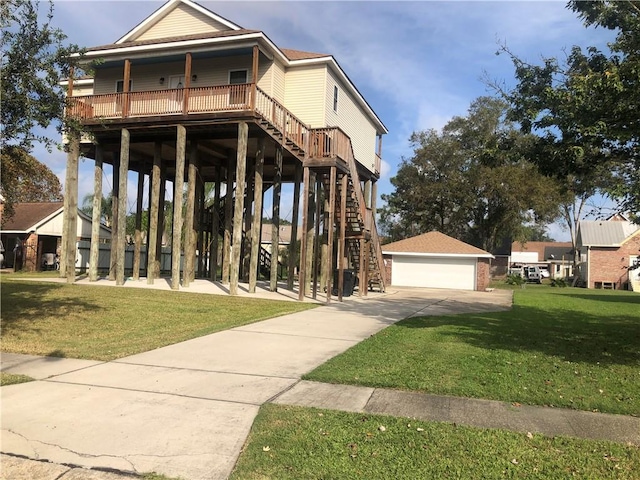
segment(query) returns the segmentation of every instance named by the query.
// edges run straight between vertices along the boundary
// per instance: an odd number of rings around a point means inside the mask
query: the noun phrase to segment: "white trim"
[[[79,85],[77,86],[84,85],[93,85],[94,83],[94,79],[92,78],[90,79],[74,79],[73,84],[74,86]],[[59,82],[60,85],[68,86],[70,80],[66,79]]]
[[[494,259],[495,257],[491,254],[488,253],[484,254],[468,254],[446,253],[428,253],[406,252],[402,252],[384,251],[383,249],[382,254],[385,255],[400,256],[423,257],[440,257],[463,258],[487,258]]]
[[[128,41],[137,34],[147,30],[161,19],[180,5],[183,4],[188,6],[210,18],[228,27],[233,30],[240,30],[242,28],[236,24],[224,18],[219,16],[207,9],[189,0],[170,0],[122,37],[114,43],[121,44]]]

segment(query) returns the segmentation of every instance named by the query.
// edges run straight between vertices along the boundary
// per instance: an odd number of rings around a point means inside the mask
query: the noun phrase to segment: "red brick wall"
[[[477,276],[476,281],[476,291],[484,291],[489,286],[490,278],[490,259],[486,258],[478,258],[477,262],[476,273]]]
[[[384,263],[383,272],[384,277],[385,285],[391,285],[392,276],[391,271],[392,273],[392,256],[390,255],[384,255],[383,258]]]
[[[640,233],[631,239],[618,248],[602,248],[592,247],[589,253],[589,281],[588,288],[595,288],[595,282],[615,282],[615,289],[622,289],[628,281],[628,269],[630,261],[630,255],[640,255]]]
[[[30,271],[35,271],[39,270],[38,255],[38,234],[29,234],[23,244],[23,270]]]

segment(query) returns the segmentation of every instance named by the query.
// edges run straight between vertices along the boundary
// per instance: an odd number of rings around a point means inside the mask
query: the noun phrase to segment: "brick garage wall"
[[[484,291],[489,286],[490,278],[490,271],[491,267],[490,263],[490,259],[486,258],[480,258],[477,260],[476,273],[477,276],[476,281],[476,291]]]
[[[392,273],[392,256],[390,255],[383,255],[384,266],[383,271],[385,285],[391,285],[392,276],[391,271]]]
[[[622,289],[628,281],[628,269],[631,255],[640,255],[640,234],[636,234],[619,248],[591,248],[589,255],[589,281],[588,288],[595,288],[595,282],[615,282],[615,289]]]

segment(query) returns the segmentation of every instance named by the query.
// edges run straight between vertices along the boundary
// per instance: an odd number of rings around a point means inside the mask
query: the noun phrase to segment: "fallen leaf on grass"
[[[518,462],[515,458],[511,460],[511,463],[515,465],[518,465]]]
[[[269,446],[263,446],[262,450],[265,452],[267,452],[271,450]]]
[[[531,439],[533,438],[533,434],[531,432],[527,432],[527,438]]]
[[[381,426],[377,429],[382,432],[386,431],[386,427],[382,426]]]
[[[512,406],[517,407],[521,407],[521,403],[517,402],[513,402],[512,405]]]

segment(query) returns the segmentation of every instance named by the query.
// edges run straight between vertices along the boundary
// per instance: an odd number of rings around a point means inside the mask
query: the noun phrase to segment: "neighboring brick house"
[[[581,221],[578,228],[577,245],[581,254],[581,261],[580,276],[587,288],[630,289],[630,280],[633,275],[637,276],[640,269],[630,269],[640,260],[640,227],[628,221],[615,218],[605,221]]]
[[[62,234],[63,202],[40,202],[38,203],[19,203],[14,205],[14,212],[12,216],[5,219],[1,232],[1,239],[5,248],[4,257],[4,264],[17,270],[36,271],[46,268],[56,268],[56,257],[59,252]],[[78,210],[77,235],[77,240],[90,240],[92,219]],[[100,237],[104,239],[110,239],[111,233],[109,229],[103,226],[101,228]]]
[[[483,291],[488,287],[490,280],[490,271],[491,261],[494,257],[490,253],[439,232],[434,231],[382,246],[387,283],[396,286],[402,286],[436,288],[445,288]]]

